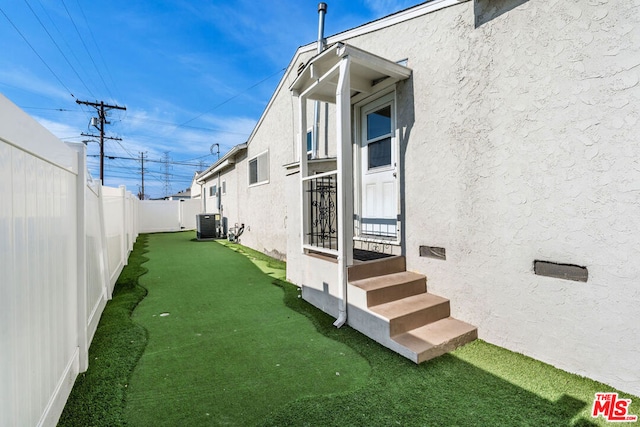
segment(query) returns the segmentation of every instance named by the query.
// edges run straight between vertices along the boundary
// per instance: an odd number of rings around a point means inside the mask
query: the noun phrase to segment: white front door
[[[360,143],[361,197],[360,236],[395,240],[397,236],[397,224],[396,165],[395,111],[392,93],[361,108],[361,124]]]

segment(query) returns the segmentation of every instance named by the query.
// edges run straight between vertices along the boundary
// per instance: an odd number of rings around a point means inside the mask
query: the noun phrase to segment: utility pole
[[[144,167],[145,153],[141,152],[140,151],[141,167],[141,192],[139,196],[140,201],[141,200],[145,200],[145,196],[144,177]]]
[[[98,115],[99,127],[92,118],[91,124],[100,131],[99,139],[100,137],[100,179],[102,184],[104,184],[104,139],[122,140],[118,138],[104,137],[104,124],[110,124],[110,122],[106,120],[106,112],[112,109],[126,110],[126,107],[115,105],[106,104],[102,101],[98,102],[93,102],[76,100],[77,104],[87,105],[96,108]],[[82,136],[94,136],[92,135],[85,135],[83,132]]]

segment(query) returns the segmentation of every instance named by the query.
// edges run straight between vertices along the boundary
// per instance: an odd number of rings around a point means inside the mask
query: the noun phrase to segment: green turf
[[[284,264],[243,246],[227,243],[193,241],[193,233],[142,235],[138,242],[148,239],[150,261],[144,265],[150,271],[139,280],[150,292],[134,312],[135,326],[127,317],[145,290],[131,283],[130,275],[144,271],[139,266],[143,244],[137,244],[124,278],[106,309],[90,353],[92,358],[89,371],[77,381],[61,425],[148,426],[157,425],[372,426],[573,426],[608,425],[602,418],[591,419],[590,410],[595,392],[616,391],[602,384],[559,370],[534,360],[478,340],[444,356],[418,366],[375,343],[347,326],[337,329],[332,326],[333,319],[302,300],[296,287],[284,281]],[[622,394],[633,400],[629,413],[640,414],[640,398]],[[131,374],[141,352],[145,351]]]
[[[148,344],[128,384],[125,415],[130,425],[250,425],[262,420],[274,410],[301,397],[343,393],[361,388],[369,377],[370,367],[366,360],[348,346],[317,333],[313,325],[307,318],[283,305],[283,289],[273,285],[274,277],[264,273],[246,257],[215,242],[198,242],[191,239],[193,233],[149,235],[148,274],[141,278],[141,284],[148,289],[148,294],[134,311],[133,320],[148,331]]]
[[[147,336],[144,328],[132,322],[130,316],[137,304],[146,295],[146,290],[138,285],[138,278],[147,271],[142,265],[148,259],[144,257],[147,235],[141,235],[135,244],[128,263],[117,280],[112,299],[108,303],[103,312],[89,351],[89,370],[79,375],[59,421],[59,426],[118,426],[124,424],[123,414],[126,385],[131,374],[146,345]]]

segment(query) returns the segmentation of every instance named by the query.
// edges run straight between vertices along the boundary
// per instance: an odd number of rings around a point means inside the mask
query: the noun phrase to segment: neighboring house
[[[167,200],[186,200],[191,199],[191,188],[189,188],[175,194],[168,196],[163,199]]]
[[[615,0],[603,5],[594,2],[531,0],[434,0],[327,38],[327,49],[317,55],[315,43],[299,47],[251,136],[232,166],[222,159],[198,177],[207,187],[234,180],[235,198],[227,212],[227,203],[219,202],[230,224],[245,224],[241,243],[287,260],[287,278],[302,288],[303,298],[339,319],[400,353],[419,362],[475,337],[475,324],[482,339],[635,394],[640,394],[640,370],[636,362],[640,338],[640,264],[636,260],[640,255],[640,143],[640,21],[633,1]],[[401,256],[360,264],[357,258],[375,257],[370,252]],[[431,348],[422,334],[441,335],[456,329],[450,341],[433,338]],[[450,312],[465,323],[448,319],[449,303],[431,292],[451,299]],[[318,127],[314,122],[314,101],[321,101]],[[409,307],[409,312],[399,314],[397,305]],[[424,294],[424,275],[428,276],[428,294]],[[315,144],[312,129],[318,128]]]

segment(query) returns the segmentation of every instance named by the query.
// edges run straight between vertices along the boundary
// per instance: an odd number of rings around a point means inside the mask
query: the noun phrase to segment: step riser
[[[427,351],[421,353],[417,355],[417,363],[419,364],[452,351],[459,347],[460,347],[477,339],[477,329],[473,329],[473,330],[466,333],[448,341],[441,345],[433,348]]]
[[[352,266],[348,268],[348,281],[351,282],[368,278],[406,271],[406,259],[402,256],[397,256],[378,260],[366,262]]]
[[[450,306],[449,301],[444,301],[442,303],[409,313],[403,316],[396,318],[390,320],[390,333],[391,337],[448,317],[450,316]]]
[[[370,307],[404,298],[426,292],[426,278],[422,277],[422,278],[407,282],[379,289],[373,290],[367,292],[367,305]]]
[[[405,257],[399,256],[381,260],[371,261],[349,267],[348,272],[348,280],[357,300],[357,306],[350,306],[349,324],[356,329],[378,342],[416,363],[421,363],[449,352],[465,344],[477,339],[477,329],[471,325],[457,320],[450,317],[450,304],[447,299],[433,295],[427,294],[426,277],[417,273],[407,272]]]

